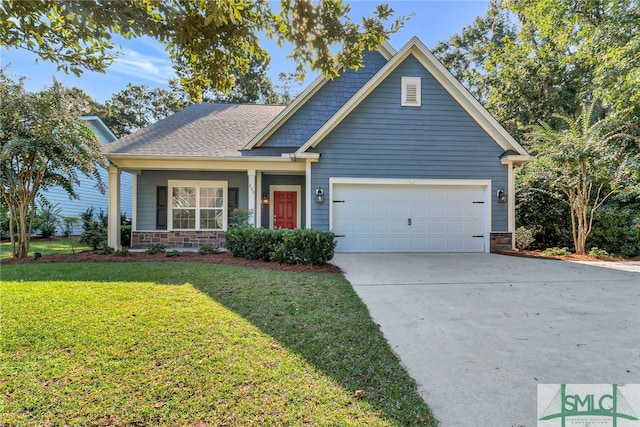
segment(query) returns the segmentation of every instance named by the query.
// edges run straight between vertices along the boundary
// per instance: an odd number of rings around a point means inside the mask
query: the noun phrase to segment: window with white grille
[[[402,99],[401,106],[421,106],[421,77],[402,77]]]
[[[219,181],[169,181],[170,207],[170,228],[174,230],[222,230],[226,228],[226,201],[227,183]]]

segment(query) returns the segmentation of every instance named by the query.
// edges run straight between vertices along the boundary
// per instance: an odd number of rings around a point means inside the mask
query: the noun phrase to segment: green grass
[[[80,244],[77,237],[70,239],[70,238],[50,240],[31,239],[29,250],[29,255],[32,256],[36,251],[44,255],[53,254],[65,254],[89,250],[92,248]],[[0,259],[12,258],[10,241],[0,242]]]
[[[2,425],[152,425],[271,426],[324,425],[383,426],[436,425],[430,411],[416,392],[415,383],[401,366],[356,294],[341,275],[292,273],[192,263],[132,263],[115,265],[97,264],[2,265],[1,300],[0,382]],[[362,398],[355,395],[357,389],[366,391]]]

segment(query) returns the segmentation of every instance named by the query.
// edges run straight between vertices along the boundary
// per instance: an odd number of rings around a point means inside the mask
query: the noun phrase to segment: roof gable
[[[300,154],[314,147],[319,143],[350,113],[397,68],[410,56],[414,56],[420,63],[442,86],[458,103],[491,137],[505,152],[510,150],[518,154],[518,160],[523,161],[530,159],[530,157],[524,148],[519,144],[434,56],[418,38],[414,37],[364,85],[319,129],[297,150],[296,154]]]
[[[380,45],[378,52],[365,52],[363,61],[365,65],[356,72],[348,69],[342,76],[332,80],[321,76],[317,78],[282,111],[272,122],[253,138],[243,149],[248,150],[266,145],[278,146],[287,145],[297,148],[300,146],[300,141],[304,141],[316,131],[349,97],[384,65],[396,52],[387,41]],[[291,133],[291,129],[282,129],[283,127],[296,128],[293,132],[296,136],[291,136],[291,141],[285,134]],[[319,97],[331,100],[332,104],[321,101]],[[305,114],[305,110],[311,110],[311,114],[302,119]],[[309,116],[314,123],[308,123]]]

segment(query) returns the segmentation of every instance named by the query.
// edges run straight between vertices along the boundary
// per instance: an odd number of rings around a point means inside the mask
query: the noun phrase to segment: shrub
[[[82,222],[83,232],[79,239],[80,243],[92,247],[93,250],[96,250],[102,246],[107,246],[107,217],[101,210],[99,214],[95,215],[95,209],[91,207],[79,215]]]
[[[545,255],[554,256],[569,256],[572,254],[567,247],[560,248],[556,247],[552,247],[554,248],[549,248],[545,249],[542,253]]]
[[[166,249],[165,245],[161,244],[152,244],[150,247],[145,250],[145,253],[150,254],[154,254],[165,253]]]
[[[122,225],[120,226],[121,238],[121,242],[122,246],[130,247],[131,245],[131,232],[132,228],[131,225]]]
[[[219,252],[219,249],[213,246],[209,245],[204,245],[206,246],[203,246],[198,249],[198,253],[202,255],[210,254],[214,254]]]
[[[178,257],[180,256],[180,252],[176,250],[172,250],[165,253],[166,258],[167,257]]]
[[[80,218],[71,216],[67,216],[62,218],[63,220],[63,227],[62,235],[65,237],[70,237],[73,233],[73,229],[75,225],[79,222],[80,222]]]
[[[588,239],[590,245],[621,256],[630,258],[640,254],[640,200],[624,201],[616,200],[602,207],[600,211],[596,214],[592,232]]]
[[[596,247],[593,247],[589,252],[588,256],[600,259],[607,259],[611,258],[611,257],[607,251]]]
[[[516,229],[515,233],[516,247],[521,250],[525,250],[529,248],[533,244],[535,240],[533,236],[536,230],[522,226]]]
[[[131,254],[129,250],[125,249],[120,249],[122,250],[118,250],[113,253],[116,256],[124,257],[129,256],[131,256]]]
[[[99,254],[104,255],[110,255],[114,253],[115,251],[115,249],[105,244],[101,246],[100,247],[96,252]]]
[[[40,232],[41,237],[46,238],[50,237],[56,234],[58,228],[61,223],[61,215],[62,209],[58,207],[58,204],[52,206],[49,202],[43,201],[39,210],[36,211],[34,229]]]
[[[310,229],[284,230],[270,230],[245,226],[243,227],[235,227],[228,230],[226,236],[226,246],[235,256],[250,259],[259,259],[265,261],[273,261],[290,264],[301,263],[310,263],[316,265],[323,264],[333,258],[336,243],[334,233]]]
[[[239,208],[234,208],[229,217],[229,227],[238,227],[247,226],[249,218],[253,217],[251,211],[246,210]]]

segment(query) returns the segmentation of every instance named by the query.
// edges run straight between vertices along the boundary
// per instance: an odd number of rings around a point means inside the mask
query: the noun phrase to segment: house
[[[85,212],[88,208],[93,207],[96,214],[101,210],[107,214],[107,194],[99,190],[93,177],[89,177],[79,174],[79,183],[74,186],[79,199],[70,199],[68,193],[60,187],[54,187],[42,192],[42,196],[53,206],[60,210],[60,215],[64,217],[74,217],[79,218],[79,214]],[[97,116],[83,116],[82,118],[99,138],[104,147],[117,139],[117,138],[105,123]],[[132,176],[128,173],[124,173],[121,178],[120,193],[122,212],[131,216],[132,184]],[[82,233],[81,223],[77,222],[71,231],[75,235]],[[101,169],[99,173],[104,183],[107,183],[107,171]],[[63,231],[59,227],[58,232]]]
[[[120,171],[134,172],[133,228],[132,247],[143,248],[158,242],[175,248],[223,244],[231,210],[237,207],[251,212],[250,224],[257,227],[312,228],[336,232],[339,252],[484,252],[512,247],[515,224],[514,168],[530,160],[530,156],[464,88],[416,37],[397,52],[386,42],[379,50],[365,54],[364,67],[331,80],[319,77],[288,106],[197,104],[104,147],[109,163],[109,212],[119,212]],[[119,246],[116,224],[110,223],[109,245]]]

